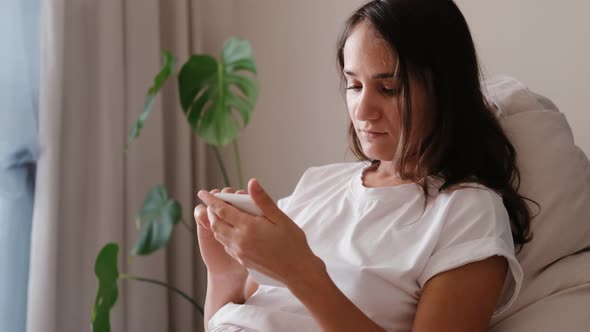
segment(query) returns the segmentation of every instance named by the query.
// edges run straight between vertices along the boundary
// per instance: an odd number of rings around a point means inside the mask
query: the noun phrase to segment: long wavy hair
[[[396,76],[400,78],[401,88],[400,99],[400,133],[399,142],[395,152],[394,163],[402,179],[412,180],[421,185],[428,200],[428,176],[442,181],[439,191],[451,191],[466,183],[478,183],[492,189],[501,196],[510,219],[514,244],[521,250],[523,245],[531,240],[530,223],[532,217],[525,201],[532,201],[519,194],[520,176],[516,163],[516,152],[500,125],[482,92],[480,71],[475,46],[465,19],[456,4],[449,0],[373,0],[360,7],[347,21],[337,45],[337,64],[344,84],[344,46],[353,29],[360,23],[368,23],[397,54],[398,60]],[[415,141],[410,143],[412,102],[410,90],[410,77],[415,78],[432,90],[435,101],[434,110],[425,117],[426,127],[431,129]],[[364,154],[351,120],[348,127],[349,145],[356,157],[363,161],[370,161],[373,167],[380,161],[371,159]],[[413,157],[410,171],[406,167]]]

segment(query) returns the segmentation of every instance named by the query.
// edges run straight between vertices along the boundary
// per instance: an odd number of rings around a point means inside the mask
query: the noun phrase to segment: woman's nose
[[[380,116],[379,108],[373,102],[375,97],[371,96],[372,95],[365,90],[360,98],[355,111],[356,118],[359,120],[374,120],[379,118]]]

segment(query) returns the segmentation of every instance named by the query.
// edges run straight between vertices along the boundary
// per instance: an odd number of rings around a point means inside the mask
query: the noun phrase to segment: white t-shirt
[[[492,319],[492,324],[515,300],[522,282],[523,273],[514,255],[514,247],[508,215],[500,196],[483,186],[474,184],[475,188],[465,188],[446,193],[439,193],[434,189],[425,211],[423,189],[415,183],[383,188],[367,188],[362,183],[362,173],[369,164],[361,162],[335,164],[307,169],[291,196],[279,201],[279,207],[303,229],[313,252],[325,262],[330,276],[342,292],[371,319],[388,331],[407,331],[411,330],[422,287],[436,274],[496,255],[507,257],[509,268],[503,290]],[[209,329],[222,324],[231,324],[262,332],[283,331],[322,331],[302,303],[287,288],[261,285],[255,293],[244,305],[229,303],[220,309],[209,321]]]

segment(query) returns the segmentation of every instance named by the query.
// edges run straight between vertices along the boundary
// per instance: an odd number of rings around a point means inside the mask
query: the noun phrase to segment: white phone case
[[[222,193],[218,193],[214,195],[214,196],[223,200],[229,203],[243,212],[258,216],[262,216],[262,211],[255,204],[251,198],[250,195],[246,194]]]

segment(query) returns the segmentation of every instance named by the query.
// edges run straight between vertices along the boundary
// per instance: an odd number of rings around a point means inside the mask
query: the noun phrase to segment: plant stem
[[[181,220],[183,224],[188,231],[192,233],[195,233],[196,228],[194,226],[190,226],[188,222],[183,218]]]
[[[204,315],[204,311],[202,307],[193,299],[189,296],[180,290],[172,286],[160,281],[142,277],[124,274],[120,274],[119,277],[122,279],[126,279],[135,280],[143,282],[150,283],[162,286],[166,288],[170,291],[174,292],[181,296],[191,303],[202,315]]]
[[[239,186],[240,189],[244,189],[244,185],[242,175],[241,165],[239,152],[237,140],[234,140],[234,145],[233,143],[234,149],[234,153],[237,169],[237,171]]]
[[[219,151],[217,147],[213,146],[212,147],[215,153],[215,155],[223,175],[226,188],[231,186],[229,180],[224,164]]]

